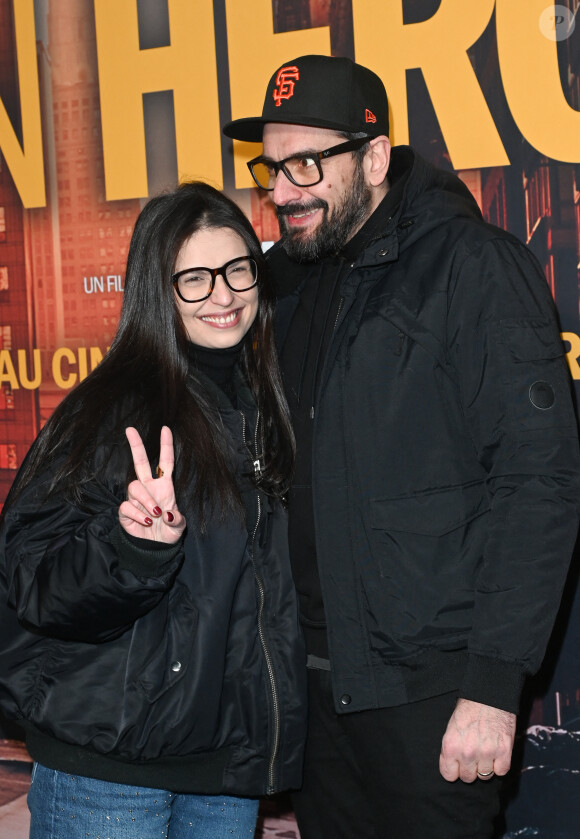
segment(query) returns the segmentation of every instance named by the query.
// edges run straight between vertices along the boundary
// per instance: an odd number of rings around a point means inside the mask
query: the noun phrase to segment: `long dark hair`
[[[124,429],[131,424],[139,429],[152,463],[158,458],[160,429],[165,424],[173,430],[176,460],[174,477],[178,502],[197,513],[199,527],[204,528],[209,509],[241,510],[241,501],[215,400],[188,363],[187,334],[178,311],[171,277],[179,250],[186,240],[199,229],[230,228],[242,238],[258,265],[258,311],[253,325],[244,339],[239,362],[261,413],[265,464],[259,485],[270,494],[280,496],[288,489],[293,462],[294,442],[277,362],[272,329],[273,293],[260,243],[241,209],[221,192],[202,182],[188,182],[147,202],[136,222],[128,255],[123,306],[116,336],[102,363],[61,402],[38,437],[13,486],[3,513],[25,486],[49,465],[57,465],[50,491],[58,489],[77,503],[83,503],[83,486],[106,471],[122,487],[135,477]]]

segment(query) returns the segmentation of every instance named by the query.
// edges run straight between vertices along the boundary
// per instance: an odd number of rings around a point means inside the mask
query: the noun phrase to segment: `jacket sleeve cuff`
[[[470,654],[468,660],[464,678],[459,691],[459,697],[494,707],[515,714],[519,713],[519,705],[525,679],[524,669],[519,664],[478,655]]]
[[[169,571],[174,564],[176,559],[183,552],[183,536],[174,544],[161,543],[153,540],[138,538],[126,533],[122,527],[117,523],[111,532],[110,539],[118,557],[120,568],[129,571],[139,578],[161,576]]]

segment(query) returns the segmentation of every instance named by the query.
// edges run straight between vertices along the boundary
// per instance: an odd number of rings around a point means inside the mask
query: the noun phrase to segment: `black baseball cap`
[[[375,73],[345,57],[331,57],[323,55],[305,55],[284,63],[274,73],[268,85],[261,117],[251,117],[234,120],[222,127],[225,135],[238,140],[258,142],[262,139],[263,128],[266,123],[298,124],[351,132],[364,132],[369,136],[388,135],[389,125],[387,95],[382,80]]]

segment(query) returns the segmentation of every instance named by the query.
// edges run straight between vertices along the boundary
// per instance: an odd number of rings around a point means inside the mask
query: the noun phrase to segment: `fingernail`
[[[160,516],[162,513],[162,511],[160,507],[156,506],[153,509],[153,514],[157,516]]]
[[[169,522],[173,522],[174,520],[174,516],[172,512],[168,511],[167,512],[167,518]]]
[[[144,520],[144,523],[148,526],[152,525],[153,523],[152,519],[148,517],[147,516]]]

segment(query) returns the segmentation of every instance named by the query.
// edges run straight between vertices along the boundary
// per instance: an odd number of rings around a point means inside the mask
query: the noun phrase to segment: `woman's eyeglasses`
[[[211,296],[214,289],[217,276],[221,275],[228,287],[235,292],[243,292],[249,290],[257,284],[258,270],[256,261],[250,257],[239,257],[229,261],[220,267],[216,268],[198,267],[181,270],[172,276],[172,281],[179,297],[185,302],[199,302]]]

